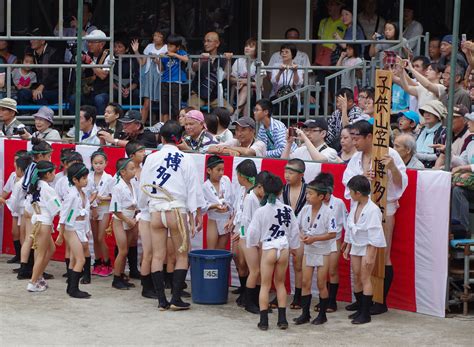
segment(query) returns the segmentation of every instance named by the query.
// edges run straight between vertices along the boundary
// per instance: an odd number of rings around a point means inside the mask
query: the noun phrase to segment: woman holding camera
[[[48,141],[61,141],[61,136],[58,131],[52,128],[53,124],[54,124],[53,120],[54,114],[53,110],[46,106],[44,106],[39,109],[37,113],[33,115],[35,123],[35,128],[38,130],[31,134],[24,128],[21,135],[19,132],[20,137],[25,140],[28,140],[32,138],[36,138]]]

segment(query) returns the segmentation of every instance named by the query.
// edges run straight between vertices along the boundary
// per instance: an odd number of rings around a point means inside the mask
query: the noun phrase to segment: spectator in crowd
[[[186,121],[186,115],[189,111],[194,110],[196,109],[193,107],[188,106],[183,108],[179,111],[178,121],[180,124],[184,132],[185,125]]]
[[[12,81],[15,87],[16,91],[24,89],[31,89],[37,82],[37,78],[36,74],[33,70],[34,58],[32,53],[26,52],[21,62],[24,64],[32,65],[13,69],[12,74]],[[17,92],[13,93],[12,92],[12,96],[16,97]]]
[[[463,53],[459,51],[457,47],[453,47],[453,35],[445,35],[442,39],[440,48],[441,56],[439,62],[442,66],[446,66],[450,65],[451,55],[453,49],[457,50],[456,51],[456,63],[460,65],[464,70],[468,67],[468,63]]]
[[[414,137],[411,134],[403,133],[395,137],[394,144],[394,148],[398,153],[402,159],[405,164],[407,169],[423,169],[425,168],[422,162],[417,159],[416,154],[416,142]]]
[[[311,65],[308,55],[304,51],[298,50],[295,45],[296,53],[293,59],[294,63],[299,66],[306,67]],[[268,66],[279,66],[284,64],[284,59],[281,53],[281,48],[280,51],[274,52],[271,57]],[[300,40],[300,33],[298,29],[294,28],[289,28],[285,33],[285,40]]]
[[[176,120],[178,116],[181,98],[181,84],[186,83],[187,79],[186,72],[183,67],[188,63],[189,59],[187,53],[184,49],[184,37],[172,34],[167,37],[167,53],[160,60],[162,73],[161,80],[161,104],[162,122],[166,122],[171,114],[171,119]]]
[[[232,123],[235,127],[235,138],[229,140],[225,143],[209,147],[208,153],[219,154],[224,154],[236,156],[243,156],[250,157],[248,156],[265,157],[266,155],[266,147],[265,143],[255,137],[256,133],[256,125],[254,120],[249,117],[242,117]]]
[[[392,100],[391,110],[392,114],[398,114],[398,113],[409,109],[410,105],[410,95],[402,88],[401,83],[401,77],[403,68],[400,63],[394,63],[393,65],[385,64],[385,69],[387,69],[387,65],[389,65],[388,70],[391,70],[393,74],[392,81]]]
[[[465,71],[460,64],[456,64],[455,71],[455,78],[454,95],[453,100],[455,105],[461,104],[465,106],[469,111],[472,105],[471,100],[469,93],[463,86],[463,82]],[[446,92],[439,98],[447,108],[448,104],[448,92],[450,84],[451,66],[447,65],[442,75],[443,79],[443,84],[446,88]]]
[[[105,108],[109,101],[109,80],[108,78],[110,70],[109,68],[99,68],[85,69],[83,71],[82,83],[81,104],[93,104],[96,108],[98,114],[103,115],[105,110]],[[106,35],[103,31],[95,30],[85,37],[88,38],[88,54],[83,54],[82,59],[84,64],[91,64],[108,65],[112,64],[112,59],[111,61],[109,50],[105,49],[106,41]],[[70,110],[71,114],[74,114],[75,106],[75,95],[72,95],[70,99]]]
[[[18,103],[21,105],[27,105],[33,103],[43,105],[50,105],[58,102],[58,69],[48,68],[37,68],[35,70],[37,77],[37,83],[33,89],[23,89],[18,91]],[[47,44],[45,40],[31,40],[30,43],[33,50],[34,62],[36,64],[55,64],[62,63],[63,61],[60,51]],[[40,32],[35,32],[34,35],[40,35]]]
[[[378,33],[374,33],[371,38],[374,40],[399,40],[399,28],[397,23],[393,22],[386,22],[383,28],[383,36]],[[385,43],[379,43],[375,44],[371,44],[369,50],[369,56],[378,58],[382,61],[384,58],[385,54],[384,52],[389,50],[397,44]],[[406,46],[409,42],[404,38],[402,38],[402,46]],[[403,55],[403,56],[407,56],[405,49]]]
[[[151,106],[151,102],[160,100],[160,67],[159,56],[166,54],[168,49],[165,43],[165,34],[162,30],[156,29],[153,34],[153,42],[148,44],[143,51],[143,55],[150,56],[149,58],[144,58],[138,57],[137,59],[141,67],[140,70],[140,98],[143,98],[143,105],[141,111],[143,125],[145,124],[150,112]],[[139,40],[133,40],[131,45],[133,52],[137,55],[139,55]]]
[[[82,35],[83,37],[90,34],[93,31],[99,29],[94,25],[92,23],[93,11],[92,4],[88,2],[83,2],[83,12]],[[65,23],[66,26],[69,25],[69,27],[63,27],[63,36],[68,37],[77,37],[77,30],[78,26],[77,19],[73,14],[70,18],[69,23]],[[66,62],[72,62],[75,57],[72,55],[76,53],[70,48],[76,45],[76,40],[72,40],[68,42],[68,47],[65,51],[64,60]],[[87,41],[83,41],[82,51],[87,53],[88,49]],[[59,22],[54,29],[54,35],[59,37]]]
[[[405,112],[400,112],[398,115],[398,130],[399,128],[401,134],[406,134],[411,135],[415,140],[418,134],[417,131],[417,128],[420,123],[419,115],[417,112],[411,111],[403,111]]]
[[[10,46],[9,41],[4,40],[0,40],[0,55],[7,64],[13,64],[17,62],[17,57],[13,54],[10,51]]]
[[[224,143],[229,141],[233,139],[233,134],[228,128],[230,124],[231,120],[231,114],[228,109],[222,107],[218,107],[213,110],[213,114],[217,115],[218,122],[218,126],[215,138],[220,143]]]
[[[139,84],[139,67],[137,62],[135,59],[127,58],[123,58],[122,61],[121,73],[122,77],[120,85],[119,72],[120,68],[118,60],[114,65],[113,72],[113,76],[114,82],[113,86],[114,92],[114,100],[119,100],[119,94],[121,94],[121,104],[137,104],[139,101],[139,92],[138,88]],[[124,34],[120,35],[117,35],[114,40],[114,55],[117,59],[122,55],[129,54],[130,41]]]
[[[334,35],[334,39],[339,40],[352,40],[353,36],[353,29],[356,30],[356,40],[364,40],[365,36],[362,28],[357,22],[357,27],[354,29],[353,22],[353,4],[352,0],[348,0],[342,8],[341,14],[342,16],[342,21],[346,28],[345,32],[342,38],[337,31]],[[362,44],[359,51],[364,52],[366,45]],[[338,44],[342,49],[346,49],[346,44]]]
[[[369,119],[374,117],[374,105],[375,89],[372,87],[364,87],[359,89],[358,98],[358,105],[361,109],[362,111],[362,115],[364,119]]]
[[[289,159],[297,158],[304,160],[310,160],[322,162],[337,162],[338,157],[336,151],[325,143],[325,139],[328,128],[327,122],[322,118],[315,118],[317,119],[308,120],[304,122],[302,129],[295,129],[297,135],[296,137],[301,141],[302,145],[293,151],[291,150],[295,140],[295,137],[291,135],[289,131],[287,133],[287,141],[283,152],[280,158]]]
[[[353,139],[351,134],[351,130],[352,126],[351,125],[347,125],[342,129],[340,137],[340,141],[341,149],[338,153],[338,158],[339,158],[338,162],[345,163],[347,164],[355,153],[358,151],[355,147]]]
[[[186,135],[183,142],[178,146],[182,150],[189,150],[201,152],[207,152],[208,147],[217,143],[213,135],[207,130],[203,113],[197,110],[194,110],[187,112],[186,117],[185,129]]]
[[[435,164],[439,152],[433,148],[433,145],[438,144],[445,144],[446,140],[446,129],[442,124],[443,119],[445,119],[447,114],[447,109],[439,100],[433,100],[435,101],[430,101],[420,108],[420,112],[421,112],[425,121],[424,125],[419,134],[416,141],[416,155],[426,168],[432,168]]]
[[[17,112],[18,114],[17,107],[17,103],[14,99],[8,98],[4,98],[0,100],[0,122],[2,123],[1,132],[6,136],[10,137],[19,134],[17,130],[26,127],[16,118]]]
[[[431,61],[431,63],[438,63],[441,58],[441,41],[439,37],[431,37],[429,43],[429,57]]]
[[[6,68],[2,67],[0,67],[0,99],[5,97],[6,95]],[[5,64],[6,62],[3,57],[0,57],[0,64]]]
[[[346,26],[343,22],[341,16],[341,11],[344,1],[340,0],[326,0],[326,6],[329,17],[322,19],[319,24],[318,31],[318,39],[325,40],[333,40],[336,34],[340,37],[344,37]],[[331,56],[336,48],[336,44],[322,44],[320,45],[316,45],[316,52],[315,65],[324,66],[331,66]],[[317,75],[322,78],[325,73],[321,72]]]
[[[266,146],[266,156],[273,158],[280,158],[281,155],[286,145],[286,126],[280,121],[272,117],[272,102],[268,99],[262,99],[257,102],[254,111],[255,120],[260,124],[257,135],[257,138],[263,142]],[[292,151],[296,149],[296,144],[292,144]]]
[[[351,89],[347,88],[340,88],[336,94],[336,109],[332,114],[328,121],[328,134],[326,138],[326,141],[330,147],[336,149],[336,151],[340,150],[340,145],[339,140],[342,128],[363,119],[368,119],[368,117],[362,115],[362,109],[356,105],[354,101],[354,95]]]
[[[363,10],[358,14],[357,21],[361,26],[364,32],[366,37],[372,37],[376,33],[383,31],[384,26],[386,21],[377,11],[377,0],[366,0],[363,4]]]
[[[140,112],[136,110],[130,110],[126,112],[124,116],[117,120],[122,124],[123,130],[123,134],[118,138],[108,132],[103,130],[99,131],[99,138],[108,144],[112,144],[119,147],[125,147],[129,141],[133,140],[138,142],[147,148],[157,148],[158,143],[156,134],[147,129],[145,129],[142,121]]]
[[[474,165],[472,164],[474,161],[474,141],[472,141],[474,132],[474,112],[465,115],[468,122],[469,130],[471,135],[471,139],[465,149],[461,154],[461,156],[453,159],[453,161],[457,161],[459,165],[453,168],[452,172],[455,178],[461,178],[460,182],[456,183],[452,191],[451,204],[451,220],[463,226],[466,231],[470,230],[469,226],[469,208],[470,202],[474,202],[474,190],[472,190],[472,186],[467,185],[463,186],[463,180],[468,181],[471,179],[474,171]]]
[[[205,114],[204,118],[206,130],[215,138],[216,134],[217,136],[218,126],[218,122],[219,124],[218,117],[213,113],[208,113],[210,114]]]
[[[471,99],[471,111],[474,112],[474,70],[472,70],[469,76],[468,88],[470,97]]]
[[[423,26],[419,22],[415,20],[415,1],[411,2],[405,2],[404,9],[403,18],[404,28],[403,33],[403,37],[408,40],[423,35]],[[411,50],[415,49],[416,45],[416,40],[409,45]]]
[[[80,107],[80,120],[79,124],[80,128],[79,135],[79,142],[86,144],[92,144],[96,145],[100,144],[100,140],[97,133],[98,132],[98,128],[96,124],[97,111],[95,107],[90,105],[84,105]],[[75,129],[73,126],[68,132],[66,136],[69,138],[75,138]]]
[[[471,134],[469,130],[468,121],[465,117],[470,111],[463,105],[455,105],[453,109],[452,134],[452,141],[451,152],[452,156],[460,156],[466,143],[467,142],[471,141]],[[444,168],[445,158],[445,144],[437,144],[433,146],[434,149],[439,151],[440,153],[435,165],[436,168]]]
[[[194,108],[199,109],[203,106],[207,106],[212,109],[219,106],[224,106],[233,112],[233,109],[224,97],[221,83],[224,75],[230,76],[232,53],[224,53],[223,59],[217,56],[221,42],[218,33],[214,32],[209,32],[205,35],[204,42],[204,51],[201,55],[199,62],[194,62],[192,68],[196,73],[191,85],[191,95],[188,104]]]
[[[247,58],[239,58],[232,64],[232,73],[230,77],[231,82],[234,84],[238,94],[237,97],[237,107],[234,114],[235,119],[239,117],[241,113],[245,116],[249,116],[249,110],[248,103],[252,101],[255,97],[256,83],[256,76],[257,66],[256,62],[257,54],[257,42],[254,38],[250,38],[245,42],[244,53]],[[247,100],[249,87],[251,90],[251,100]],[[250,59],[250,73],[247,69],[247,60]],[[261,76],[264,77],[266,73],[262,68],[261,72]],[[248,78],[250,78],[250,86],[247,85],[249,81]]]
[[[25,133],[21,135],[21,138],[25,140],[29,140],[33,137],[48,141],[61,141],[61,136],[58,131],[52,128],[54,124],[53,117],[54,119],[54,111],[50,108],[46,106],[42,106],[37,113],[33,114],[33,119],[34,117],[36,131],[31,134],[25,129]]]
[[[410,100],[410,110],[416,112],[429,101],[436,100],[445,93],[445,87],[439,82],[440,80],[441,72],[438,64],[428,64],[428,59],[424,56],[423,59],[413,60],[413,63],[407,60],[402,62],[410,72],[416,79],[412,79],[404,68],[396,69],[394,71],[397,75],[397,80],[400,80],[400,85],[414,100]]]
[[[283,96],[296,89],[303,84],[303,70],[298,69],[298,65],[294,63],[294,59],[297,53],[296,45],[292,44],[285,44],[281,45],[280,54],[282,58],[282,63],[270,66],[277,68],[271,70],[271,74],[272,90],[270,94],[270,99],[273,100],[282,96]],[[289,109],[289,114],[294,115],[297,113],[298,105],[298,97],[296,98],[291,98],[285,103],[281,103],[281,114],[288,114],[288,107]],[[280,104],[275,104],[274,109],[274,113],[280,113]]]
[[[117,103],[109,103],[106,108],[104,113],[105,127],[106,131],[112,135],[113,135],[113,139],[119,139],[123,130],[123,125],[119,120],[123,115],[123,110],[121,106]],[[103,138],[102,137],[100,131],[99,129],[99,137]]]
[[[341,52],[338,62],[337,61],[336,66],[352,67],[362,63],[362,59],[359,56],[360,54],[358,45],[346,44],[346,49]],[[360,69],[355,71],[355,79],[353,80],[351,79],[352,75],[352,72],[344,72],[341,77],[341,87],[353,88],[354,86],[359,84],[357,80],[360,80]]]

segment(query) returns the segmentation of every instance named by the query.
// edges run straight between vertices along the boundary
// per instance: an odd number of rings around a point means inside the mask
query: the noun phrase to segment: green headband
[[[215,167],[216,166],[220,164],[223,164],[224,162],[224,160],[222,159],[218,159],[220,160],[217,160],[213,162],[209,163],[209,161],[207,162],[206,167],[207,168]]]
[[[145,150],[146,148],[145,146],[141,146],[137,148],[130,153],[130,155],[132,155],[141,150]]]
[[[93,152],[91,156],[91,158],[97,155],[102,155],[107,161],[107,155],[105,154],[106,153],[100,150],[96,150],[98,151]]]
[[[304,170],[299,169],[289,166],[285,166],[285,170],[289,170],[292,171],[302,174],[306,173],[304,171]]]
[[[84,165],[77,173],[73,175],[74,178],[78,178],[82,176],[79,175],[85,171],[87,171],[87,167]]]
[[[132,161],[129,157],[128,159],[126,159],[122,165],[117,169],[116,175],[117,177],[116,182],[118,183],[121,177],[120,175],[120,171],[124,169],[125,169],[129,162],[130,163]]]
[[[42,154],[48,154],[52,152],[52,149],[48,149],[50,150],[46,150],[40,151],[42,150],[36,151],[38,150],[33,150],[29,151],[29,154],[33,155]]]
[[[308,188],[320,193],[332,193],[332,189],[333,190],[331,187],[327,187],[322,185],[317,184],[319,185],[307,185],[307,189]]]
[[[49,168],[39,169],[35,168],[33,171],[30,182],[32,185],[36,184],[39,178],[39,173],[43,173],[52,172],[55,170],[55,166],[53,164],[53,166]]]
[[[245,175],[239,172],[238,173],[239,175],[246,179],[255,186],[256,177],[250,176]]]

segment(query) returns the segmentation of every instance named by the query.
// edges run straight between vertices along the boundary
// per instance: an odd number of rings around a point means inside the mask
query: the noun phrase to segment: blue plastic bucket
[[[228,283],[230,267],[230,262],[232,258],[232,252],[224,250],[192,250],[189,254],[191,268],[192,302],[199,304],[223,304],[227,303],[228,295]]]

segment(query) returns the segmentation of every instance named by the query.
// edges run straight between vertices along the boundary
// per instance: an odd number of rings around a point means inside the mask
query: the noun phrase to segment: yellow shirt
[[[330,17],[322,19],[319,25],[318,35],[319,39],[326,40],[333,39],[333,34],[337,32],[341,37],[344,37],[346,27],[342,22],[341,18],[334,20]],[[336,44],[323,44],[323,46],[334,50]]]

